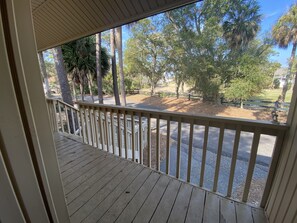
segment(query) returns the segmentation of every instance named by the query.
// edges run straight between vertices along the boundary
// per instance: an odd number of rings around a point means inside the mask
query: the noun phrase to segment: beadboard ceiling
[[[38,51],[40,51],[54,47],[73,40],[99,32],[107,30],[111,28],[131,22],[171,9],[175,8],[198,1],[196,0],[32,0],[31,2],[36,39]]]

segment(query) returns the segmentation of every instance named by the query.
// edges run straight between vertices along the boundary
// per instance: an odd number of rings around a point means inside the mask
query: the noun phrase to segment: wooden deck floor
[[[207,222],[214,223],[219,222],[258,223],[267,222],[263,211],[243,204],[232,201],[183,182],[130,161],[120,158],[79,142],[72,137],[56,134],[55,138],[58,158],[60,166],[60,171],[64,187],[64,191],[69,213],[70,219],[72,223],[81,222],[193,222]]]

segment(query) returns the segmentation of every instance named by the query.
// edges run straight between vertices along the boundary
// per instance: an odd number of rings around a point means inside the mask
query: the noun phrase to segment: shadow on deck
[[[249,206],[217,195],[176,179],[133,162],[113,155],[106,152],[82,143],[79,139],[73,137],[60,134],[56,134],[55,138],[57,153],[67,206],[71,222],[158,222],[228,222],[232,223],[253,222],[258,223],[267,222],[265,215],[262,209],[254,208]]]

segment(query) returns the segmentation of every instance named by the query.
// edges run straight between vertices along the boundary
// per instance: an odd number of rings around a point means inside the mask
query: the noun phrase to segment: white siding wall
[[[291,106],[293,106],[290,111],[288,119],[288,123],[291,125],[290,130],[286,136],[284,142],[282,153],[277,170],[276,175],[266,208],[266,212],[271,223],[297,223],[297,100],[297,86],[295,86]]]

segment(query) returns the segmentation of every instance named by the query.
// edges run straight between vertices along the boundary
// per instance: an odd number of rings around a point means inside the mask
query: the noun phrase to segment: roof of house
[[[103,31],[147,17],[164,11],[182,6],[190,3],[197,2],[197,0],[147,0],[145,1],[133,0],[63,0],[32,0],[31,3],[35,33],[38,52],[76,39]]]

